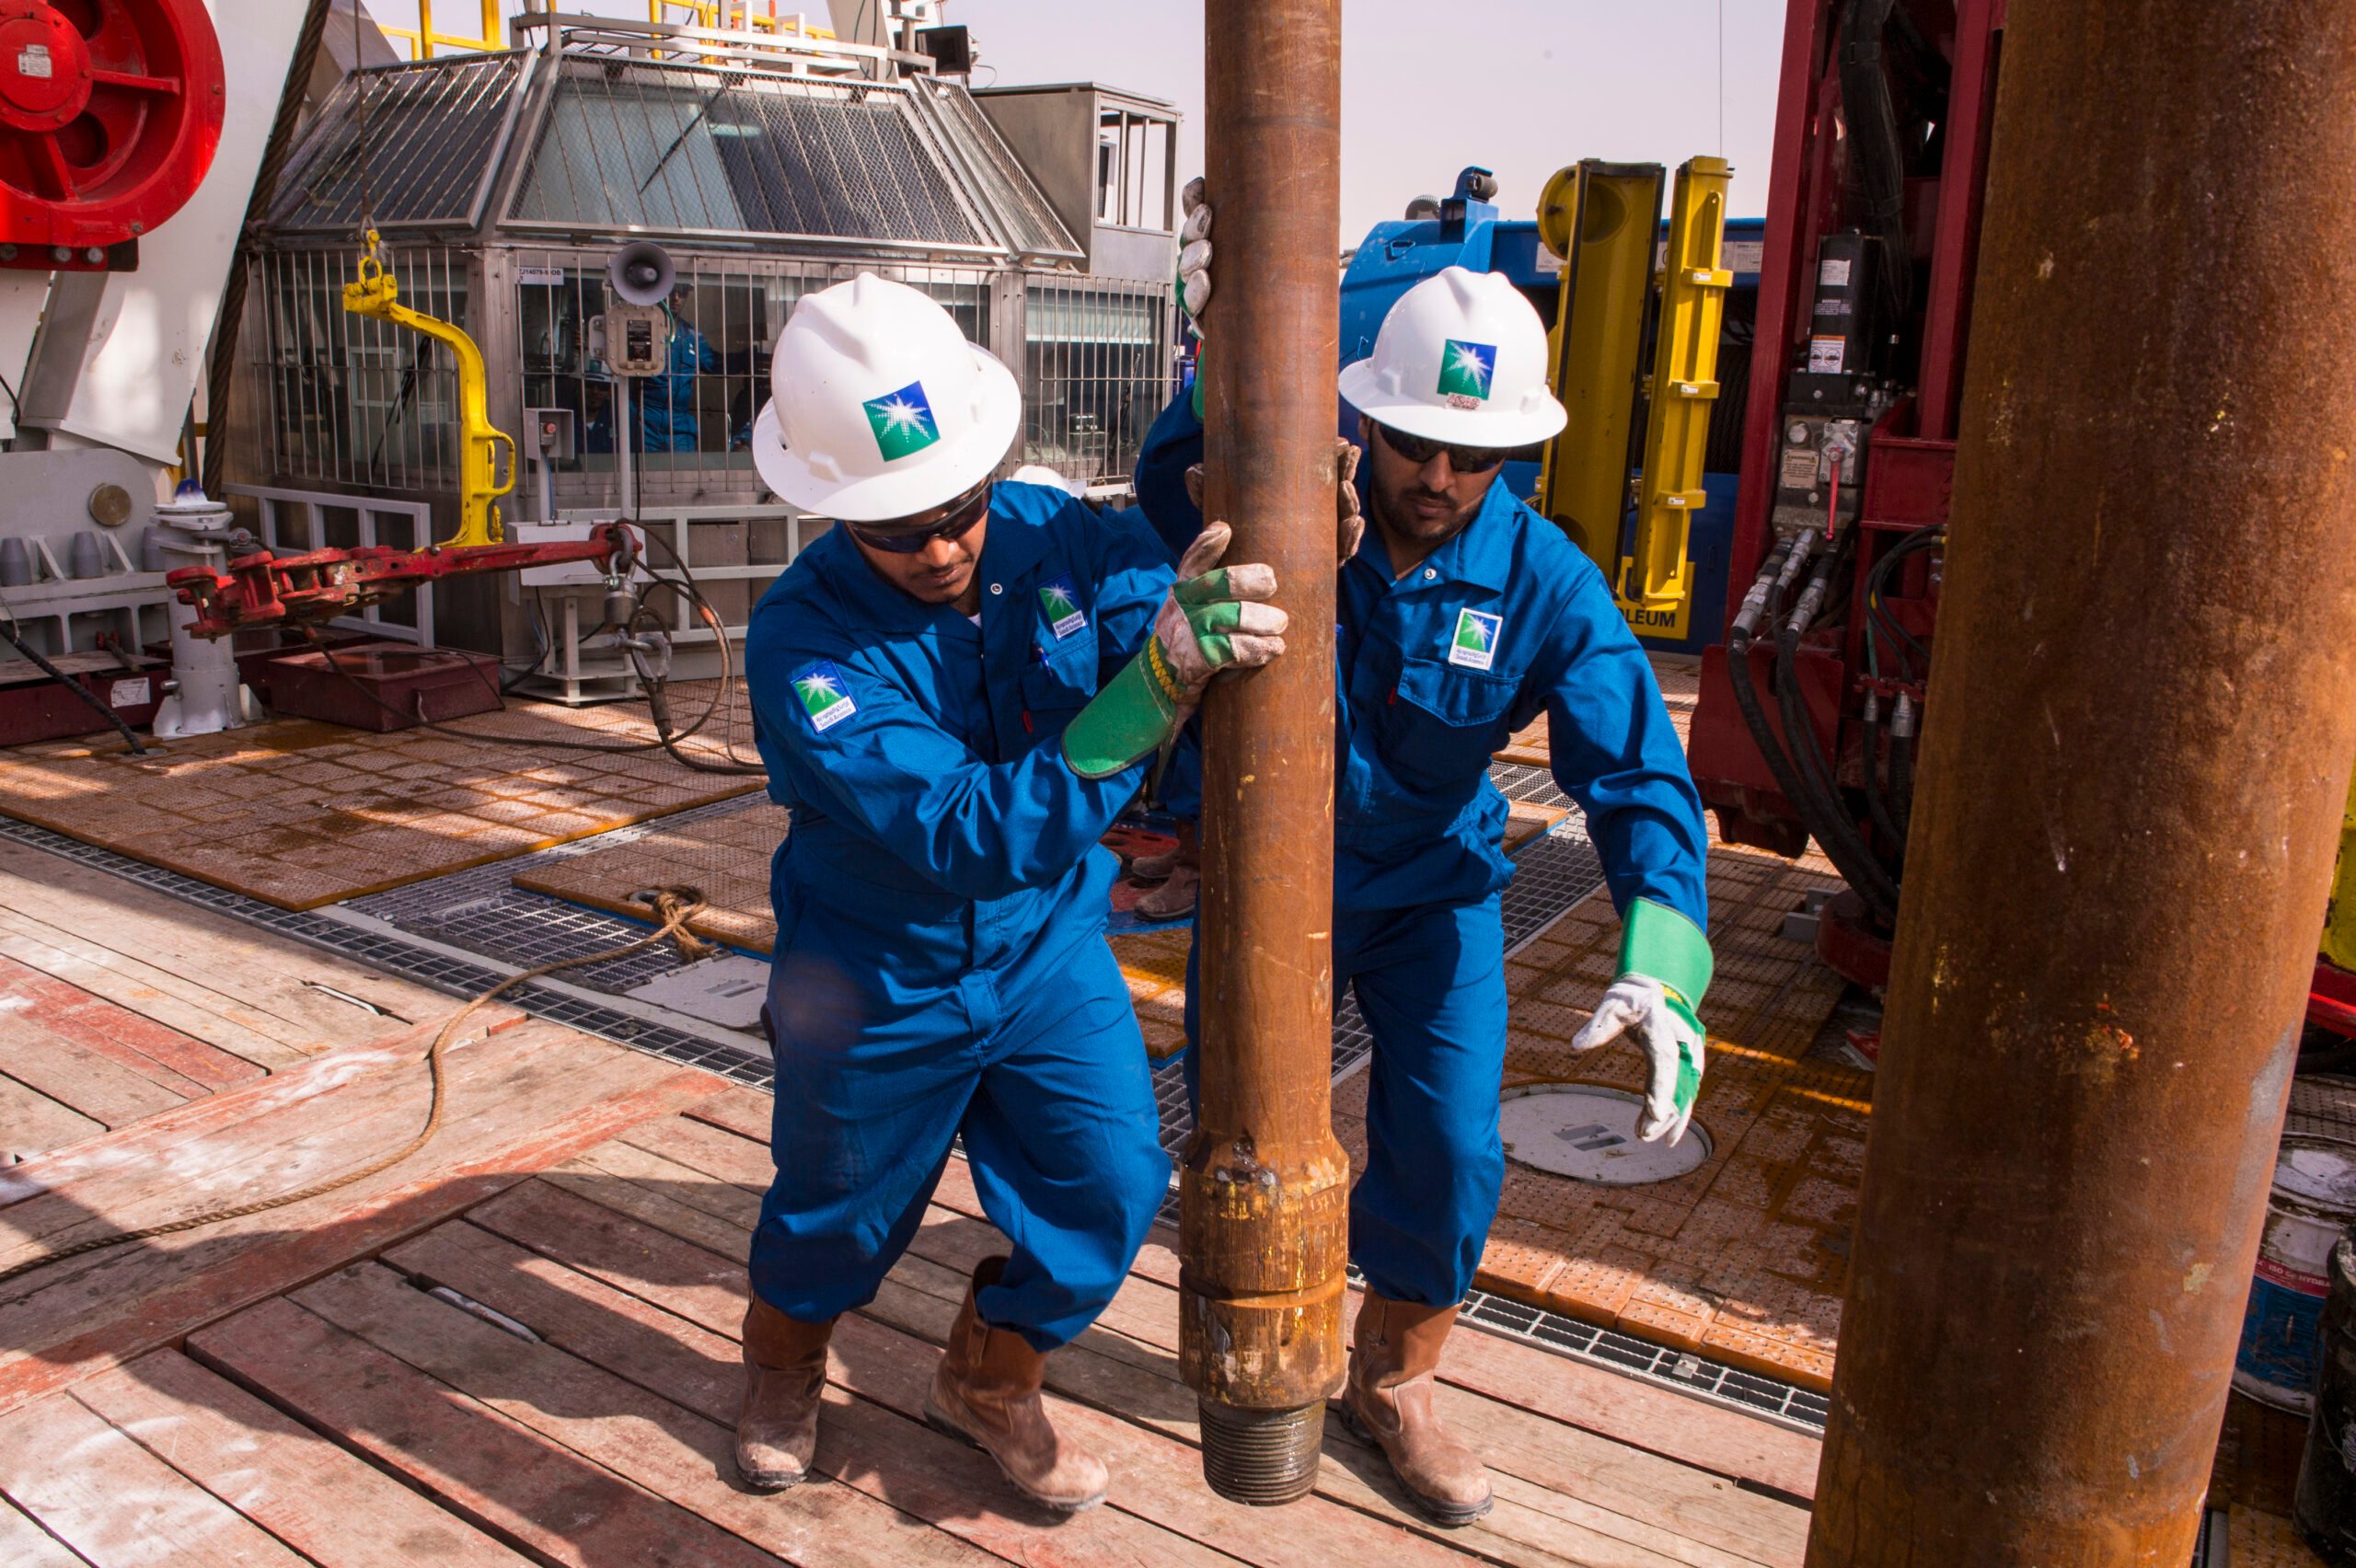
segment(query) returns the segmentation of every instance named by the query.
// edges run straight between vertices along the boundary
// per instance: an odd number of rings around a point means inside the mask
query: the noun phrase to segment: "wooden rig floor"
[[[1067,1521],[1020,1505],[987,1459],[921,1424],[923,1387],[973,1262],[1000,1244],[955,1159],[921,1235],[879,1299],[838,1335],[816,1484],[769,1498],[740,1490],[728,1459],[747,1231],[769,1170],[765,1093],[513,1008],[480,1012],[451,1055],[450,1120],[425,1151],[380,1176],[285,1209],[73,1258],[0,1286],[0,1561],[14,1563],[756,1562],[1144,1562],[1798,1564],[1819,1447],[1814,1435],[1471,1323],[1449,1344],[1443,1406],[1493,1466],[1498,1507],[1475,1528],[1439,1531],[1407,1511],[1380,1457],[1334,1428],[1316,1496],[1276,1512],[1225,1505],[1200,1482],[1193,1394],[1177,1379],[1174,1237],[1158,1230],[1104,1320],[1050,1366],[1050,1390],[1116,1473],[1109,1506]],[[418,1054],[456,1002],[440,989],[21,842],[0,838],[0,1268],[51,1249],[292,1189],[398,1147],[425,1108]],[[1711,1152],[1693,1171],[1641,1188],[1596,1187],[1515,1164],[1479,1283],[1484,1292],[1807,1390],[1829,1387],[1872,1076],[1825,1051],[1841,987],[1781,922],[1831,869],[1723,847],[1714,857],[1713,1057],[1700,1115]],[[751,801],[516,874],[516,885],[592,908],[653,882],[693,881],[713,897],[707,933],[751,953],[766,951],[764,859],[782,814]],[[1576,1082],[1633,1088],[1635,1059],[1569,1058],[1565,1042],[1610,977],[1611,910],[1592,893],[1540,919],[1513,953],[1507,1093]],[[2233,1565],[2312,1563],[2284,1519],[2302,1424],[2236,1399],[2220,1451],[2211,1505],[2230,1512]],[[182,751],[237,782],[211,809],[271,817],[273,796],[375,785],[297,775],[263,735]],[[1155,1055],[1176,1045],[1184,926],[1115,937]],[[60,789],[21,814],[131,852],[132,803]],[[477,812],[454,797],[438,806],[465,844],[434,851],[435,822],[405,815],[390,824],[423,847],[375,870],[430,875],[483,853]],[[670,765],[586,781],[632,815],[697,803],[705,782]],[[339,891],[321,879],[283,887],[229,855],[187,870],[288,908]],[[55,746],[0,754],[0,775],[83,782],[112,767]],[[2356,1107],[2302,1083],[2293,1124],[2356,1133]],[[485,764],[475,804],[505,798],[500,781],[571,764],[525,754]],[[1360,1149],[1365,1075],[1345,1072],[1335,1087],[1336,1133]],[[1517,806],[1518,835],[1576,829],[1541,801]],[[369,737],[360,753],[378,771],[409,765],[399,737]],[[1671,709],[1691,709],[1691,684],[1669,674]]]

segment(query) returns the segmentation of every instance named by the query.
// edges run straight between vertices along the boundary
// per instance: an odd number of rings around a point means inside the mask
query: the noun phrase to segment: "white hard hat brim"
[[[1543,442],[1560,432],[1569,421],[1566,409],[1549,394],[1541,406],[1524,410],[1510,410],[1499,408],[1453,409],[1387,393],[1377,385],[1373,360],[1365,358],[1342,368],[1338,380],[1339,394],[1356,410],[1377,422],[1415,437],[1453,444],[1507,450]]]
[[[1000,465],[1022,430],[1022,395],[1010,369],[988,351],[968,345],[976,359],[980,406],[969,429],[916,467],[844,480],[822,477],[780,442],[774,401],[765,403],[756,419],[751,444],[756,467],[768,489],[786,503],[815,514],[848,523],[882,522],[910,516],[945,503],[976,486]]]

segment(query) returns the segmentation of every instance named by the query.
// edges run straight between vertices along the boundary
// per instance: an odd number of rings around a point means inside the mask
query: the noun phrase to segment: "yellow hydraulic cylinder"
[[[1719,393],[1716,363],[1725,300],[1733,278],[1722,257],[1725,208],[1732,167],[1723,159],[1698,156],[1680,167],[1676,175],[1659,293],[1660,305],[1634,540],[1617,587],[1624,614],[1680,617],[1694,587],[1688,546],[1692,515],[1706,503],[1703,476],[1711,412]]]
[[[2356,972],[2356,785],[2352,785],[2345,813],[2336,870],[2320,951],[2322,958],[2340,968]]]
[[[1612,582],[1619,579],[1621,523],[1627,509],[1634,411],[1665,171],[1660,165],[1623,165],[1587,159],[1557,172],[1543,192],[1537,215],[1541,238],[1563,261],[1556,324],[1549,338],[1553,389],[1570,413],[1569,424],[1544,450],[1537,508],[1566,532]]]
[[[377,259],[378,236],[372,229],[367,236],[368,250],[358,265],[359,281],[344,286],[342,302],[347,311],[406,327],[448,345],[456,358],[459,375],[459,404],[462,441],[460,526],[445,546],[474,547],[504,542],[497,500],[513,490],[516,481],[514,444],[510,436],[491,424],[488,418],[487,375],[481,353],[469,336],[454,324],[419,313],[398,303],[397,282]],[[506,446],[506,479],[500,483],[496,447]]]

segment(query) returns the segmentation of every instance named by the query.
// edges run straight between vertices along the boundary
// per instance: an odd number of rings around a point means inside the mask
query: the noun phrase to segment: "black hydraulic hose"
[[[1889,846],[1894,870],[1902,877],[1907,837],[1905,827],[1889,811],[1880,778],[1882,767],[1880,760],[1883,729],[1878,711],[1878,694],[1868,694],[1866,711],[1862,721],[1864,739],[1863,772],[1864,790],[1872,822]]]
[[[1842,21],[1839,72],[1843,119],[1854,158],[1853,167],[1873,232],[1883,241],[1882,289],[1890,311],[1889,329],[1898,329],[1911,301],[1911,255],[1904,220],[1904,152],[1884,63],[1883,40],[1896,0],[1850,0]]]
[[[1811,535],[1769,559],[1729,634],[1728,648],[1729,682],[1739,711],[1777,786],[1800,814],[1803,825],[1822,847],[1837,869],[1881,919],[1895,920],[1895,888],[1836,807],[1830,813],[1803,780],[1768,719],[1758,692],[1750,657],[1755,622],[1748,613],[1755,597],[1768,616],[1780,617],[1784,591],[1808,559],[1815,537]]]
[[[5,640],[48,677],[69,691],[85,705],[100,714],[125,739],[131,755],[144,755],[149,754],[128,723],[108,705],[99,701],[96,695],[65,674],[19,635],[13,624],[0,623],[0,640]]]
[[[1894,922],[1898,902],[1898,885],[1857,829],[1841,796],[1831,761],[1822,754],[1802,691],[1796,661],[1801,639],[1827,598],[1833,575],[1850,557],[1851,534],[1833,555],[1821,560],[1796,608],[1778,629],[1776,696],[1785,743],[1807,797],[1801,803],[1805,819],[1811,806],[1818,822],[1813,831],[1827,853],[1873,909]]]

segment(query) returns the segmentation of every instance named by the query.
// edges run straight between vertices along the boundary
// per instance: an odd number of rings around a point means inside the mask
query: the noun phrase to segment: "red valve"
[[[169,219],[197,190],[217,150],[225,110],[225,82],[218,41],[202,0],[0,0],[0,266],[40,270],[92,270],[130,265],[137,238]]]

